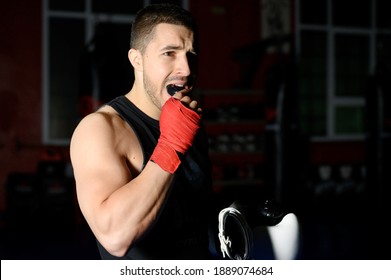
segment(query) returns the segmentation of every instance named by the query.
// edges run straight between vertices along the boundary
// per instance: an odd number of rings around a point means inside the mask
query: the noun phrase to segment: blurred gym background
[[[196,92],[205,109],[204,119],[210,138],[210,153],[214,166],[214,191],[225,201],[240,196],[272,197],[298,216],[302,230],[301,259],[387,259],[391,257],[390,229],[387,224],[391,210],[391,185],[390,138],[391,128],[390,75],[391,25],[387,0],[340,1],[334,0],[179,0],[175,1],[129,0],[15,0],[3,2],[0,12],[0,116],[0,259],[99,259],[95,241],[78,208],[72,171],[69,160],[69,139],[79,119],[113,97],[128,92],[132,83],[132,70],[127,59],[131,24],[137,11],[148,3],[171,2],[181,5],[192,12],[198,21],[200,34],[199,73]]]

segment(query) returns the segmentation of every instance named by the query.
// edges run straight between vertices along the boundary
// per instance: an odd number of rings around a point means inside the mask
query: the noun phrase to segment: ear
[[[128,58],[133,67],[135,71],[142,71],[143,69],[142,61],[142,57],[141,52],[133,48],[128,51]]]

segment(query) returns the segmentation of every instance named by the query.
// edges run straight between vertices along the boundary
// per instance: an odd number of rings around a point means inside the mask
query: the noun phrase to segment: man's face
[[[193,47],[193,33],[185,27],[177,25],[163,23],[155,26],[155,33],[153,38],[147,47],[143,56],[143,75],[144,87],[153,104],[160,109],[170,96],[166,89],[166,85],[173,84],[183,86],[191,86],[191,77],[194,73],[194,67],[195,55]]]

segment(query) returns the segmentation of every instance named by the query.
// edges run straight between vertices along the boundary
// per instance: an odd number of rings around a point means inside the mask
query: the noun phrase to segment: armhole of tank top
[[[120,118],[124,120],[127,124],[133,131],[137,138],[141,149],[142,150],[143,160],[142,166],[140,172],[144,169],[148,161],[146,158],[145,153],[145,149],[140,138],[139,134],[132,123],[126,118],[125,119],[125,114],[121,108],[116,104],[118,103],[110,102],[108,105],[112,107],[117,113]]]

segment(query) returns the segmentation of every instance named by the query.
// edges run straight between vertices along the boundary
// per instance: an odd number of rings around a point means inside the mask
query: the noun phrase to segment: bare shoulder
[[[113,141],[115,137],[117,128],[118,130],[120,124],[120,120],[118,116],[116,116],[115,112],[111,112],[107,110],[102,111],[98,111],[88,115],[81,120],[74,131],[71,140],[71,150],[76,147],[84,143],[93,145],[95,143],[99,143],[102,141]]]
[[[114,132],[117,126],[124,122],[122,120],[118,115],[112,108],[106,106],[101,109],[84,117],[79,123],[76,128],[73,137],[79,133],[85,132],[90,130],[94,130],[97,128],[104,129],[104,132]],[[95,132],[99,133],[99,130]]]
[[[70,145],[71,159],[84,158],[90,154],[100,154],[106,157],[110,154],[111,156],[128,157],[132,149],[131,147],[135,146],[137,151],[138,140],[130,126],[110,107],[106,106],[101,109],[83,118],[76,127],[72,136]]]
[[[141,167],[142,157],[140,145],[134,132],[128,124],[110,107],[107,106],[87,116],[81,120],[74,131],[70,145],[70,155],[79,194],[83,198],[83,192],[93,189],[98,190],[106,195],[111,191],[121,185],[129,181],[131,177],[136,176],[138,171]]]

